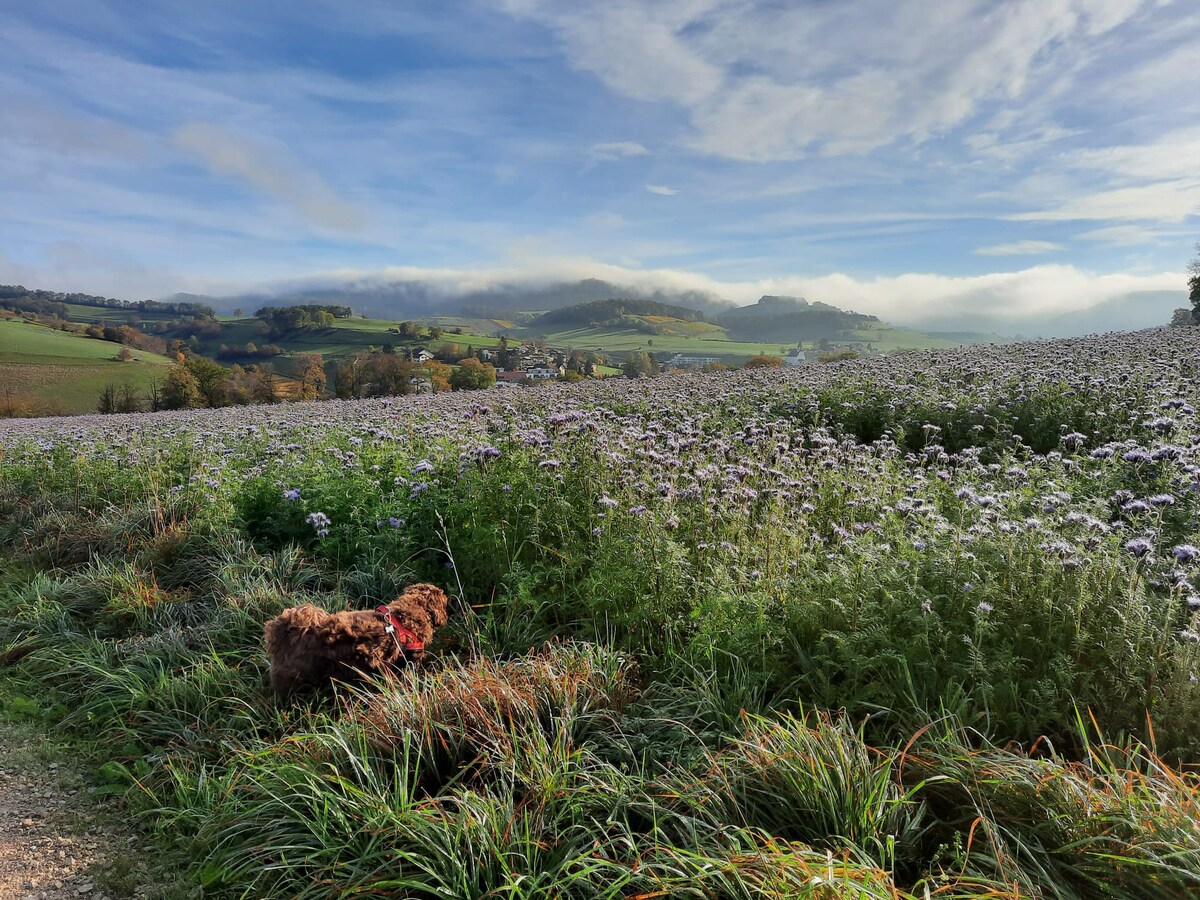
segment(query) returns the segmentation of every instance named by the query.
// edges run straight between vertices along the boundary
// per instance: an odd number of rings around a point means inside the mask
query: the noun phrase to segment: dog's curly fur
[[[310,604],[286,610],[265,624],[264,634],[267,653],[270,658],[270,676],[272,689],[281,696],[326,685],[333,679],[347,680],[420,661],[425,651],[402,651],[393,636],[387,633],[384,618],[373,610],[348,611],[328,613]],[[447,622],[447,596],[440,588],[429,584],[414,584],[388,605],[396,620],[427,645],[436,630]]]

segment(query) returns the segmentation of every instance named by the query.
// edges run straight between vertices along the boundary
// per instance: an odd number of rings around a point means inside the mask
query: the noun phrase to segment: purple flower
[[[1143,537],[1139,537],[1130,540],[1125,543],[1124,548],[1136,557],[1141,558],[1149,554],[1153,549],[1153,545],[1151,541]]]
[[[977,609],[984,614],[990,613],[994,609],[993,605],[986,601],[982,601],[978,604]]]
[[[1200,550],[1194,546],[1189,544],[1182,544],[1174,547],[1172,553],[1177,560],[1184,563],[1193,561],[1200,556]]]
[[[297,488],[295,489],[283,490],[283,498],[288,501],[294,501],[300,499],[301,495],[301,490]]]

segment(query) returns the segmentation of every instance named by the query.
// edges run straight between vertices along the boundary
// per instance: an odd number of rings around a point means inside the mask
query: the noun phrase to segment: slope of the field
[[[112,325],[135,322],[153,322],[169,321],[181,318],[176,314],[159,311],[145,311],[134,309],[124,309],[94,306],[72,303],[65,303],[68,318],[72,321],[88,324],[103,323]]]
[[[166,357],[134,350],[134,360],[123,362],[116,357],[122,347],[114,343],[97,340],[14,319],[0,321],[0,393],[32,403],[39,412],[83,413],[95,410],[98,397],[108,384],[129,384],[144,392],[152,383],[162,381],[170,364]]]
[[[635,317],[661,332],[654,334],[632,327],[617,325],[565,327],[549,331],[532,326],[514,330],[521,338],[542,337],[551,346],[622,352],[634,350],[732,358],[759,355],[782,356],[797,342],[782,334],[778,342],[730,341],[725,328],[711,323],[686,321],[664,316]],[[848,332],[841,340],[867,342],[880,351],[903,349],[944,349],[970,344],[970,340],[953,340],[884,324],[874,328]],[[829,339],[830,344],[837,345],[840,339]],[[805,346],[812,346],[813,341],[805,339]]]
[[[328,361],[348,359],[361,352],[391,344],[398,348],[430,347],[435,350],[454,343],[462,350],[477,347],[490,348],[499,345],[500,338],[485,334],[454,334],[447,331],[440,340],[406,338],[393,332],[398,323],[393,320],[356,317],[337,319],[332,327],[310,330],[298,330],[273,336],[259,331],[259,319],[221,317],[222,331],[218,337],[207,339],[201,349],[208,355],[213,355],[220,344],[241,345],[251,341],[259,345],[273,343],[283,348],[285,353],[271,360],[278,370],[286,372],[297,355],[314,353],[320,354]],[[239,359],[235,356],[223,356],[222,362],[255,362],[254,358]]]

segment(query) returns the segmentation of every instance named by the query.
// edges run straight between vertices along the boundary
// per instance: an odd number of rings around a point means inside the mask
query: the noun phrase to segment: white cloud
[[[722,281],[705,274],[676,269],[640,269],[597,262],[586,258],[562,258],[509,269],[436,269],[397,267],[374,271],[340,270],[274,284],[268,288],[275,291],[340,287],[377,288],[390,284],[421,283],[438,296],[450,297],[467,292],[597,278],[635,291],[695,291],[746,305],[764,294],[801,296],[869,314],[897,324],[984,317],[1017,327],[1025,320],[1083,310],[1108,300],[1146,291],[1178,291],[1183,299],[1183,278],[1179,272],[1139,275],[1122,273],[1096,274],[1068,265],[1042,265],[1017,271],[968,276],[950,276],[916,272],[865,280],[837,272],[821,276],[768,278],[751,281]]]
[[[1033,240],[1024,240],[1010,243],[981,247],[974,251],[976,255],[993,256],[1020,255],[1032,255],[1058,251],[1064,248],[1059,244],[1047,241]]]
[[[645,190],[653,194],[664,196],[673,196],[679,194],[679,190],[663,185],[654,185],[648,184],[644,186]]]
[[[1015,221],[1072,221],[1076,220],[1181,222],[1188,217],[1200,213],[1200,179],[1191,178],[1105,190],[1081,195],[1064,201],[1058,206],[1012,216]]]
[[[1123,226],[1113,226],[1090,230],[1079,235],[1079,239],[1122,245],[1139,245],[1153,242],[1158,237],[1155,233],[1139,226],[1125,225]]]
[[[864,152],[902,139],[921,141],[964,123],[986,101],[1007,102],[1023,98],[1048,77],[1067,73],[1096,41],[1131,18],[1145,0],[1010,0],[999,5],[985,0],[956,0],[930,15],[927,0],[869,0],[833,4],[723,3],[718,0],[612,0],[603,4],[563,4],[548,0],[498,0],[510,13],[539,20],[557,35],[572,66],[595,75],[614,92],[643,101],[673,103],[687,110],[695,130],[691,145],[704,153],[742,160],[761,161],[798,158],[815,147],[826,153]]]
[[[1195,178],[1200,159],[1200,127],[1171,131],[1148,144],[1119,146],[1079,151],[1068,158],[1069,163],[1079,168],[1101,171],[1114,177],[1152,181]]]
[[[625,158],[649,155],[649,150],[640,143],[632,141],[595,143],[589,150],[589,158],[595,162],[614,161]]]
[[[288,204],[304,217],[314,223],[335,230],[356,231],[364,221],[361,212],[342,197],[315,172],[304,168],[281,146],[270,147],[233,133],[219,125],[207,122],[191,122],[175,130],[173,139],[179,147],[200,157],[213,174],[238,177],[277,200]]]

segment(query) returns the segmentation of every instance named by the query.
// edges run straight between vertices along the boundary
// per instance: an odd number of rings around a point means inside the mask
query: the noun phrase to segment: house
[[[713,356],[693,356],[681,354],[677,354],[667,362],[667,366],[673,368],[696,368],[719,363],[721,358]]]
[[[510,383],[515,384],[527,381],[528,377],[525,372],[517,370],[498,370],[496,374],[497,383]]]
[[[797,348],[792,348],[783,359],[783,364],[787,366],[799,366],[808,364],[811,361],[804,350]]]
[[[418,347],[409,352],[411,360],[419,364],[425,363],[435,359],[435,354],[426,347]]]
[[[563,367],[546,364],[528,366],[524,369],[524,373],[528,378],[536,380],[547,380],[557,378],[563,374]]]

